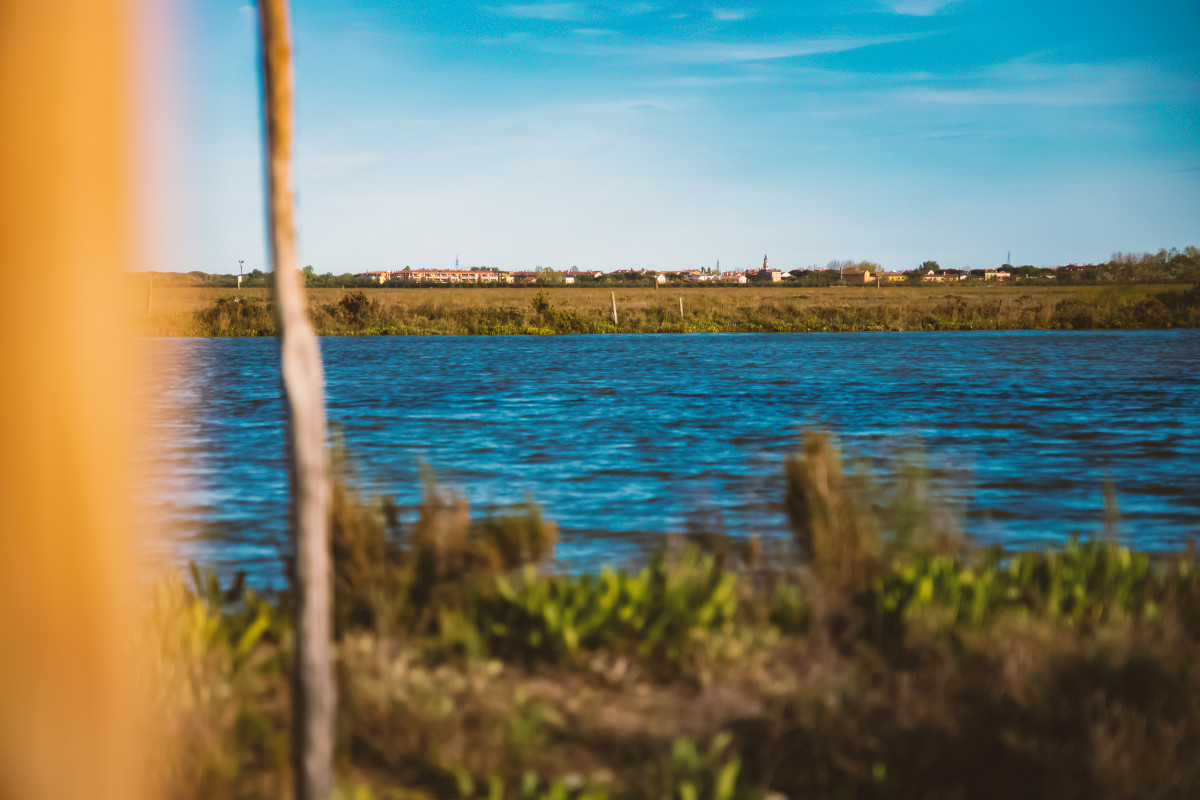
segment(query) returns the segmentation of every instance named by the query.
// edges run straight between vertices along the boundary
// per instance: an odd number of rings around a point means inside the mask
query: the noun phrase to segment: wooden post
[[[683,299],[681,296],[679,299],[679,304],[681,319],[683,319],[684,318]]]
[[[614,325],[618,324],[618,316],[617,307],[615,299],[615,292],[611,292],[612,302],[612,316]]]
[[[336,702],[331,649],[331,577],[329,527],[330,493],[322,369],[318,343],[307,317],[306,300],[296,264],[293,197],[291,183],[293,123],[293,76],[287,0],[259,0],[266,109],[268,230],[281,349],[282,388],[287,414],[291,492],[291,523],[295,565],[295,663],[293,669],[293,741],[294,797],[298,800],[328,800],[331,794],[334,720]]]

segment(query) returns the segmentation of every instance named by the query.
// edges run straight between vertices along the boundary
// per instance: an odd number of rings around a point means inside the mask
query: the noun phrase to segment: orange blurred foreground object
[[[124,0],[22,0],[0,4],[0,252],[0,596],[0,798],[34,798],[141,798],[137,709],[129,653],[134,625],[130,599],[137,583],[131,566],[130,377],[129,347],[115,281],[132,263],[129,67],[133,8]]]

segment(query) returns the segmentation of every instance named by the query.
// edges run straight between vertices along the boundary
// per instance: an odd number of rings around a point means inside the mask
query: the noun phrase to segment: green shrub
[[[543,577],[527,566],[518,581],[499,576],[495,594],[481,595],[478,608],[479,622],[491,652],[510,658],[564,662],[581,651],[615,647],[627,649],[653,661],[676,665],[697,657],[713,634],[732,634],[738,604],[736,575],[720,568],[713,557],[690,547],[678,559],[668,560],[663,550],[656,553],[648,567],[633,575],[606,567],[597,575]]]
[[[271,336],[276,334],[274,305],[253,298],[234,297],[217,299],[212,305],[197,312],[195,318],[201,336]]]
[[[706,750],[699,750],[691,740],[682,738],[675,741],[670,755],[661,759],[657,764],[651,764],[647,772],[647,784],[644,796],[649,800],[735,800],[756,797],[760,794],[738,786],[738,779],[741,768],[741,758],[729,751],[732,738],[727,732],[714,737]]]

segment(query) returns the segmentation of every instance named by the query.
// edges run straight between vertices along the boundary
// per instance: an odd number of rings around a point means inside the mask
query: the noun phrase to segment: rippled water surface
[[[392,494],[413,518],[422,461],[479,508],[533,497],[564,530],[560,556],[570,565],[618,559],[657,534],[702,525],[745,535],[786,536],[782,507],[782,460],[807,426],[832,427],[848,450],[864,457],[885,458],[919,437],[950,496],[966,504],[966,529],[981,539],[1023,546],[1101,530],[1105,480],[1114,481],[1123,535],[1143,547],[1173,548],[1200,533],[1200,331],[520,337],[359,337],[323,339],[329,411],[371,492]],[[286,475],[275,339],[178,339],[147,341],[152,371],[147,429],[158,452],[145,494],[153,512],[167,522],[175,556],[242,564],[269,581],[277,570],[275,543],[285,532]]]

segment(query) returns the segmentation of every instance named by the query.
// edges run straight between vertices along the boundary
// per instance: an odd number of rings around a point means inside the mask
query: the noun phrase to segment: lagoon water
[[[421,463],[470,500],[475,511],[532,497],[562,529],[559,557],[568,569],[627,559],[664,533],[700,528],[784,538],[782,461],[808,427],[833,429],[846,450],[882,467],[919,440],[937,474],[936,488],[962,511],[966,530],[980,540],[1027,548],[1102,529],[1105,483],[1111,479],[1120,513],[1119,535],[1142,548],[1173,549],[1200,535],[1200,331],[1056,332],[514,337],[347,337],[322,340],[329,412],[368,492],[393,495],[410,520],[421,494]],[[171,556],[248,569],[262,582],[279,576],[277,546],[286,529],[286,470],[275,339],[149,339],[146,429],[154,461],[143,499],[171,533]]]

